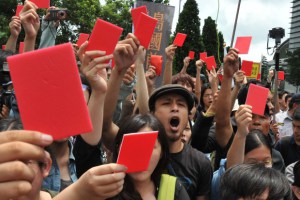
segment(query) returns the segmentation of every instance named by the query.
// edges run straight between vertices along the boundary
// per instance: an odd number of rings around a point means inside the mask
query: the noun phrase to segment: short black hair
[[[276,170],[271,168],[267,168],[262,164],[240,164],[228,169],[225,173],[221,179],[220,188],[221,200],[236,200],[240,198],[255,198],[260,196],[267,190],[269,194],[267,199],[274,200],[282,200],[280,199],[289,200],[292,198],[292,193],[288,181],[284,175],[280,172]]]
[[[293,117],[293,120],[300,120],[300,107],[299,107],[294,111],[292,119]]]

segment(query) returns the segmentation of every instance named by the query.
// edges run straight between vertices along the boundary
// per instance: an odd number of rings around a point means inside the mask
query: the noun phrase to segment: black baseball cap
[[[162,96],[169,94],[176,94],[180,95],[185,98],[186,101],[188,106],[188,111],[189,111],[193,108],[194,104],[194,101],[192,96],[188,90],[182,86],[178,84],[167,84],[165,85],[160,87],[155,90],[154,90],[149,99],[148,104],[150,111],[154,111],[155,107],[155,104],[156,100]]]

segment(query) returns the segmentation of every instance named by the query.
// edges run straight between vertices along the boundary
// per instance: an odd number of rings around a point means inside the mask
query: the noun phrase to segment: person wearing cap
[[[279,151],[281,154],[284,160],[286,166],[287,166],[294,162],[298,160],[300,160],[300,107],[295,110],[295,111],[292,118],[293,135],[289,136],[287,136],[279,140],[275,147],[275,149]]]
[[[294,180],[293,185],[292,183],[293,199],[296,200],[300,200],[300,161],[297,161],[294,166],[293,168]]]
[[[188,90],[180,85],[174,84],[168,84],[154,90],[154,91],[150,97],[148,103],[150,111],[156,116],[163,125],[166,131],[166,135],[168,142],[171,161],[168,167],[168,170],[170,174],[178,177],[185,187],[191,199],[206,199],[210,191],[210,187],[212,175],[212,169],[208,160],[203,153],[193,148],[188,144],[184,144],[181,140],[183,132],[188,122],[188,115],[193,106],[194,102],[193,99]]]
[[[276,114],[275,119],[275,120],[279,127],[279,138],[282,138],[286,136],[291,136],[293,133],[293,128],[292,123],[293,119],[292,118],[293,114],[300,104],[300,93],[298,93],[293,95],[288,105],[288,111]]]

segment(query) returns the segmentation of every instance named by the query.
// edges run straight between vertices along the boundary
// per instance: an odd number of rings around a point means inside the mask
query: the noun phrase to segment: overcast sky
[[[260,62],[262,53],[270,60],[274,56],[268,56],[266,48],[267,46],[267,37],[269,30],[275,27],[281,27],[285,29],[285,38],[282,39],[282,42],[289,38],[290,27],[291,9],[292,5],[291,0],[242,0],[238,20],[237,28],[235,36],[253,36],[248,56],[246,55],[241,55],[242,59]],[[196,0],[199,11],[199,16],[201,20],[201,35],[205,19],[210,15],[215,21],[218,11],[218,1],[219,3],[219,14],[217,24],[217,29],[223,33],[225,42],[230,45],[232,33],[238,2],[238,0]],[[175,6],[175,13],[173,21],[172,32],[174,32],[178,20],[179,4],[179,0],[170,0],[170,5]],[[274,39],[270,39],[269,46],[274,46],[275,43]],[[181,0],[181,9],[182,10],[186,0]]]

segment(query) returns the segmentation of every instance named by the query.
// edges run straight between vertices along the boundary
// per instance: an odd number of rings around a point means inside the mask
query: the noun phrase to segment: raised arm
[[[239,91],[243,84],[245,80],[246,79],[243,71],[237,71],[234,75],[234,87],[231,93],[231,110],[233,109],[234,105],[235,102]]]
[[[188,56],[184,58],[183,63],[184,64],[180,72],[181,73],[186,73],[186,71],[190,63],[190,59]]]
[[[10,36],[6,44],[6,46],[5,50],[9,50],[13,52],[16,52],[16,46],[18,37],[21,31],[21,21],[19,17],[17,16],[13,16],[10,23],[9,22]]]
[[[245,144],[247,135],[248,135],[249,131],[248,127],[252,120],[252,107],[248,105],[241,105],[237,111],[235,117],[236,117],[237,125],[237,131],[232,143],[227,154],[227,169],[237,164],[242,164],[244,161]]]
[[[155,80],[156,76],[155,66],[150,65],[147,70],[145,74],[148,90],[149,97],[152,93],[152,92],[155,88],[154,89],[155,84]]]
[[[231,108],[231,95],[229,95],[231,92],[231,86],[232,80],[234,73],[238,70],[239,66],[238,54],[238,50],[234,49],[231,49],[224,59],[224,74],[222,82],[222,86],[218,96],[219,101],[217,101],[216,108],[216,113],[215,117],[216,125],[216,139],[221,148],[227,147],[226,146],[232,134],[232,128],[230,120]]]
[[[33,51],[35,48],[35,43],[37,34],[40,27],[40,20],[38,15],[36,11],[37,7],[35,4],[29,1],[26,1],[24,6],[20,13],[20,17],[23,28],[25,32],[24,47],[24,52],[31,51]]]
[[[92,168],[82,175],[79,180],[74,183],[61,192],[52,199],[55,200],[67,200],[65,199],[80,200],[84,199],[93,200],[103,200],[115,196],[122,191],[124,182],[126,167],[122,165],[116,164],[107,164]]]
[[[117,45],[114,52],[113,56],[115,61],[115,66],[112,71],[110,78],[108,81],[108,88],[105,99],[104,113],[103,130],[103,142],[105,146],[111,150],[113,149],[113,142],[119,128],[112,121],[114,110],[116,106],[117,101],[123,77],[129,67],[135,62],[137,55],[138,49],[140,44],[138,40],[134,35],[130,33],[125,40],[120,41]]]
[[[86,42],[80,47],[79,53],[82,54],[82,64],[80,69],[87,79],[91,87],[91,94],[88,102],[88,106],[89,112],[93,126],[93,131],[89,133],[80,135],[85,141],[85,142],[91,145],[97,145],[101,139],[102,133],[103,118],[104,102],[107,89],[107,77],[106,68],[109,67],[108,61],[112,59],[112,55],[106,55],[106,52],[102,51],[87,51],[85,52],[88,42]]]
[[[140,46],[138,52],[137,58],[135,62],[136,69],[137,81],[136,88],[137,100],[136,104],[140,114],[146,114],[149,112],[148,101],[149,97],[146,79],[145,77],[144,64],[146,51],[145,50],[142,46]]]
[[[198,100],[198,102],[200,102],[201,94],[201,89],[202,85],[201,82],[201,70],[203,66],[203,61],[201,60],[197,60],[196,63],[196,77],[195,90],[195,94]]]
[[[206,71],[212,91],[213,96],[218,90],[218,86],[219,82],[217,74],[215,68],[211,68],[213,69],[209,71],[208,70]]]
[[[163,85],[170,84],[172,83],[172,75],[173,65],[173,61],[175,53],[175,51],[177,47],[175,45],[171,44],[165,49],[166,59],[166,63],[164,69]]]

